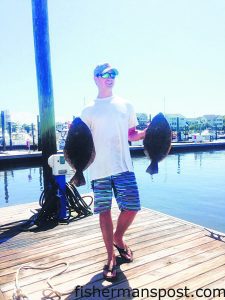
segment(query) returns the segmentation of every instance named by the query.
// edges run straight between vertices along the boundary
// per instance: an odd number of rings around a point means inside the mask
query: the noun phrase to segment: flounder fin
[[[80,171],[77,171],[74,176],[70,179],[70,183],[75,184],[76,187],[78,187],[86,184],[86,182],[82,171],[78,172]]]
[[[158,162],[156,161],[152,161],[151,163],[146,170],[146,172],[150,174],[150,175],[157,174],[158,172]]]

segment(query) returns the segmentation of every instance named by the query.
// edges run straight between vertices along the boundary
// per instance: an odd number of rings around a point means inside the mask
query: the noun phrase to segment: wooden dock
[[[0,300],[12,299],[16,273],[19,267],[23,265],[46,268],[64,262],[70,263],[67,271],[52,279],[55,289],[62,292],[69,292],[60,298],[70,300],[82,298],[87,299],[189,299],[225,299],[225,239],[223,235],[212,232],[194,224],[145,208],[138,214],[136,220],[127,233],[126,240],[134,252],[134,263],[124,263],[118,258],[118,268],[119,276],[117,282],[111,283],[103,280],[102,269],[106,259],[104,247],[98,223],[98,216],[91,216],[81,220],[72,222],[67,225],[59,225],[51,229],[33,232],[22,232],[18,227],[19,221],[30,217],[30,210],[38,207],[35,203],[14,206],[0,209],[0,250]],[[38,269],[28,269],[20,272],[19,283],[24,293],[29,296],[30,300],[43,300],[42,291],[48,288],[46,279],[53,274],[62,270],[62,265],[51,269],[42,270]],[[117,208],[113,208],[113,215],[114,221],[118,213]]]

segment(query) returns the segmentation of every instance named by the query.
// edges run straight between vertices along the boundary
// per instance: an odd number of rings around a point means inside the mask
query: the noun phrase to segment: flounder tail
[[[150,174],[151,175],[159,173],[158,172],[158,162],[156,161],[152,161],[148,168],[147,167],[146,172]]]
[[[70,183],[75,185],[77,187],[81,186],[86,184],[86,182],[82,171],[76,171],[75,175],[70,179]]]

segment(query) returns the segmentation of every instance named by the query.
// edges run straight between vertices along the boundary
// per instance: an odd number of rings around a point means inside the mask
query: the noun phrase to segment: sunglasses
[[[115,73],[109,73],[107,72],[103,74],[100,74],[96,77],[100,77],[106,79],[108,78],[115,79],[116,75]]]

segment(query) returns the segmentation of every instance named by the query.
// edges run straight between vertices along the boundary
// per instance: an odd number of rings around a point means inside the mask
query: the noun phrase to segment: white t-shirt
[[[135,112],[131,104],[125,100],[117,96],[111,96],[113,97],[102,98],[98,98],[84,108],[81,114],[81,118],[91,130],[95,146],[96,156],[94,161],[90,167],[90,172],[91,180],[102,178],[127,171],[133,171],[133,167],[130,154],[128,140],[128,129],[134,127],[138,124]]]

